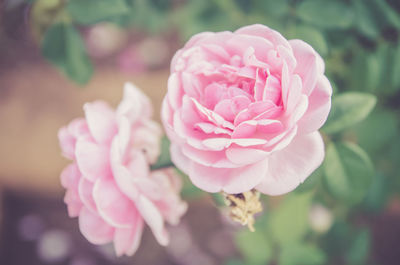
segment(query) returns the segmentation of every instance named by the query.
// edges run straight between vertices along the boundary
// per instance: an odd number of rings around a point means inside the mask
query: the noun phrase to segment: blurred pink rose
[[[144,223],[148,224],[160,245],[167,245],[169,237],[164,225],[164,221],[175,225],[186,210],[186,203],[182,202],[179,196],[180,186],[179,180],[173,171],[165,170],[150,172],[149,164],[155,162],[159,154],[161,130],[158,124],[151,120],[152,108],[149,99],[135,87],[130,84],[126,84],[123,99],[115,112],[104,102],[100,101],[84,104],[85,117],[74,120],[66,127],[61,128],[58,135],[64,156],[75,161],[65,168],[61,175],[62,186],[66,188],[66,194],[64,200],[67,205],[70,217],[79,217],[79,226],[83,235],[93,244],[104,244],[113,241],[117,255],[133,255],[139,246]]]
[[[224,191],[228,193],[240,193],[255,188],[265,194],[274,195],[284,194],[292,190],[307,178],[322,162],[324,157],[324,145],[318,130],[324,124],[331,106],[331,86],[324,74],[324,62],[311,46],[300,40],[287,40],[279,33],[263,25],[252,25],[241,28],[235,32],[201,33],[192,37],[181,50],[176,53],[171,63],[171,74],[168,81],[168,92],[163,103],[162,116],[164,125],[171,142],[171,155],[174,163],[187,174],[195,185],[208,192]]]

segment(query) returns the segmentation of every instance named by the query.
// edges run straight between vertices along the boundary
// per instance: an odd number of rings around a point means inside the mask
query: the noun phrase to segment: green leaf
[[[173,164],[170,158],[170,143],[169,139],[165,136],[161,139],[161,153],[156,163],[151,166],[151,169],[154,170],[167,167],[173,166]]]
[[[126,14],[130,11],[129,7],[124,0],[69,0],[67,3],[67,9],[71,16],[77,23],[84,24],[91,24],[99,22],[107,19]]]
[[[367,151],[368,153],[373,155],[373,159],[381,155],[380,152],[387,150],[387,148],[398,135],[399,131],[399,124],[398,115],[392,111],[387,110],[382,108],[377,108],[362,122],[355,126],[353,129],[356,135],[359,145]]]
[[[356,0],[355,2],[354,0],[354,7],[356,15],[356,26],[359,31],[366,36],[371,39],[374,39],[378,37],[380,33],[380,30],[378,25],[374,16],[374,9],[365,1],[360,0]]]
[[[347,92],[337,95],[333,98],[331,111],[327,121],[325,125],[322,130],[327,133],[336,133],[341,131],[365,119],[374,107],[376,103],[376,97],[372,94],[356,92]]]
[[[394,64],[392,70],[392,84],[395,88],[399,89],[400,87],[400,49],[400,45],[398,45],[393,56],[393,60]]]
[[[270,224],[269,226],[270,232],[276,242],[280,245],[286,245],[301,240],[307,232],[309,227],[308,220],[308,214],[311,202],[312,197],[312,193],[293,193],[288,195],[279,207],[270,213]]]
[[[294,244],[283,247],[279,255],[279,265],[315,265],[326,264],[326,257],[323,251],[316,246],[308,244]]]
[[[247,229],[241,229],[235,236],[235,241],[238,248],[243,256],[245,260],[247,265],[262,265],[268,263],[272,257],[272,247],[265,234],[260,231],[252,232]]]
[[[354,237],[353,238],[352,242],[349,249],[348,248],[347,256],[348,264],[355,265],[357,265],[366,264],[366,260],[368,256],[370,247],[371,240],[371,236],[369,230],[365,229],[363,229]]]
[[[373,164],[367,154],[357,145],[350,143],[343,143],[345,142],[336,144],[332,143],[327,146],[325,161],[324,163],[325,183],[328,189],[333,196],[348,203],[357,203],[362,200],[369,188],[374,174]]]
[[[176,172],[180,175],[183,183],[183,186],[181,192],[182,197],[186,200],[193,199],[197,198],[206,194],[206,193],[195,186],[193,184],[189,179],[189,178],[186,174],[179,170],[180,169],[175,168]]]
[[[400,29],[400,18],[399,14],[395,11],[395,9],[390,6],[385,0],[376,0],[377,5],[379,9],[383,12],[388,23],[392,25],[398,29]]]
[[[51,26],[44,35],[42,46],[42,52],[45,58],[57,66],[71,79],[80,84],[84,84],[88,82],[93,72],[93,67],[87,55],[83,41],[78,31],[71,25],[62,23],[58,23]]]
[[[353,13],[351,7],[339,1],[319,0],[307,0],[300,3],[297,9],[297,13],[299,17],[305,21],[317,26],[324,28],[338,28],[343,29],[348,28],[352,25],[353,19]]]
[[[289,38],[294,39],[299,39],[303,40],[308,43],[317,51],[323,56],[327,54],[328,52],[328,46],[326,41],[321,31],[313,27],[305,25],[296,25],[295,27],[291,28],[289,32],[288,33]]]

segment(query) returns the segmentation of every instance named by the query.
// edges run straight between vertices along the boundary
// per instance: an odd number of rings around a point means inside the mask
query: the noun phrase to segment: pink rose
[[[182,49],[177,52],[171,62],[171,74],[168,81],[168,92],[163,103],[162,116],[164,125],[171,142],[171,156],[174,163],[187,174],[195,185],[208,192],[240,193],[255,188],[263,193],[271,195],[283,194],[292,190],[307,178],[323,161],[324,153],[324,145],[318,130],[324,124],[330,109],[332,88],[324,73],[324,62],[311,46],[300,40],[287,40],[279,33],[263,25],[252,25],[241,28],[234,32],[202,33],[193,36]]]
[[[115,112],[104,102],[99,101],[85,104],[84,108],[86,117],[74,120],[66,127],[61,128],[58,135],[63,154],[74,162],[65,168],[61,175],[61,181],[66,190],[66,194],[64,200],[67,205],[70,217],[79,217],[79,226],[83,235],[93,244],[104,244],[113,241],[117,255],[133,255],[138,248],[143,230],[144,222],[148,224],[156,238],[161,245],[167,245],[169,237],[164,225],[165,220],[171,224],[177,224],[180,218],[186,210],[186,203],[182,202],[179,196],[180,186],[179,180],[172,170],[163,170],[150,172],[149,164],[156,161],[160,151],[161,130],[157,123],[151,120],[152,108],[149,99],[131,84],[125,84],[124,97]]]

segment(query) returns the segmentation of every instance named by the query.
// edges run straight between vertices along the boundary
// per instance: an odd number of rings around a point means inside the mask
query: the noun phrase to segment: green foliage
[[[235,234],[235,241],[238,248],[241,252],[245,260],[247,265],[262,265],[268,263],[272,257],[272,246],[268,239],[266,235],[260,232],[261,231],[252,232],[247,229],[243,229]]]
[[[69,0],[67,3],[67,9],[74,20],[75,21],[80,24],[91,24],[106,20],[107,19],[123,15],[129,12],[129,8],[127,5],[125,0]]]
[[[348,92],[340,94],[334,97],[332,101],[332,107],[327,121],[324,127],[323,126],[323,131],[327,133],[334,133],[339,132],[347,128],[352,126],[356,123],[361,121],[366,118],[371,111],[374,107],[376,103],[376,97],[371,94],[355,92]]]
[[[311,203],[312,193],[293,193],[288,195],[275,211],[271,212],[270,215],[269,225],[268,227],[272,237],[279,245],[283,246],[300,241],[304,237],[307,232],[309,227],[308,220],[308,214]]]
[[[346,257],[348,262],[348,264],[354,265],[358,265],[365,264],[366,260],[370,247],[371,242],[371,238],[369,230],[365,229],[363,229],[355,235],[352,239],[350,247],[348,249]]]
[[[74,27],[69,24],[63,23],[59,23],[50,27],[45,34],[42,45],[42,52],[45,58],[57,66],[70,78],[80,84],[85,84],[90,78],[93,71],[93,67],[86,53],[84,44],[78,31]]]
[[[318,26],[324,28],[339,28],[343,29],[347,28],[351,26],[353,21],[353,13],[351,7],[347,5],[340,1],[318,0],[305,0],[300,3],[297,9],[297,13],[300,18],[307,22]]]
[[[295,244],[289,245],[284,247],[280,253],[279,258],[279,265],[319,265],[326,264],[326,257],[322,250],[317,247],[317,246],[309,244]]]
[[[363,199],[370,185],[374,172],[373,165],[367,154],[358,145],[343,142],[335,144],[333,143],[329,144],[326,151],[326,156],[324,164],[325,182],[328,189],[334,197],[350,204],[358,203]]]

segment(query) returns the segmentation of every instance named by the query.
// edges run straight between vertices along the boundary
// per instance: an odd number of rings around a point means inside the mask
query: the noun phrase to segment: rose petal
[[[262,193],[270,195],[280,195],[291,191],[306,179],[315,169],[319,167],[323,160],[324,156],[324,145],[321,136],[317,131],[313,133],[296,137],[289,146],[282,150],[271,154],[268,159],[269,166],[267,174],[264,177],[262,183],[255,187]]]
[[[109,142],[117,130],[115,122],[115,114],[108,104],[102,101],[96,101],[94,102],[85,104],[84,108],[87,124],[92,135],[97,143],[105,143]]]
[[[81,233],[85,236],[87,240],[93,244],[103,244],[111,242],[113,238],[114,234],[114,228],[107,224],[97,215],[93,213],[84,207],[81,211],[79,218],[79,226]]]
[[[132,226],[128,228],[116,228],[114,236],[114,246],[117,256],[121,256],[124,254],[131,256],[136,252],[139,246],[142,236],[144,223],[142,218],[136,212],[137,217],[132,224]]]

